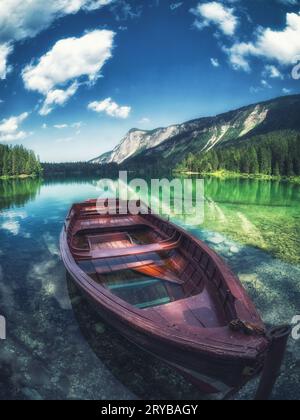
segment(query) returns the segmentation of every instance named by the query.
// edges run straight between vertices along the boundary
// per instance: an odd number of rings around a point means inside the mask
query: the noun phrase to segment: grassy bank
[[[223,179],[234,179],[238,178],[245,179],[251,179],[271,181],[283,181],[295,183],[300,185],[300,177],[298,176],[291,177],[281,176],[277,176],[261,174],[249,174],[233,172],[224,170],[212,172],[197,172],[179,171],[175,170],[174,173],[178,173],[184,175],[195,175],[208,176]]]
[[[39,176],[35,174],[26,175],[28,174],[20,174],[22,175],[7,176],[9,175],[1,176],[0,175],[0,180],[5,180],[18,179],[22,179],[35,178]]]

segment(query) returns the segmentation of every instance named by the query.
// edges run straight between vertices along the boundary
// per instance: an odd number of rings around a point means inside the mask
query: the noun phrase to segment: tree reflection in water
[[[0,181],[0,210],[9,209],[15,207],[19,207],[23,206],[30,201],[34,200],[40,192],[40,189],[42,185],[42,180],[38,178],[29,178],[27,179],[15,179]]]

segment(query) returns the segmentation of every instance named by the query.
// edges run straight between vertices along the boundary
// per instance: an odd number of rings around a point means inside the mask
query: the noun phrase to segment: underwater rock
[[[46,383],[49,383],[50,377],[45,368],[38,362],[34,360],[29,362],[28,370],[31,380],[32,385],[36,385],[40,386]]]
[[[22,394],[27,398],[30,400],[41,400],[43,399],[41,395],[34,389],[25,387],[25,388],[22,389]]]
[[[240,249],[236,246],[231,246],[230,248],[230,252],[236,254],[240,252]]]
[[[217,234],[213,236],[208,238],[208,241],[212,243],[213,244],[218,245],[224,242],[224,237],[220,235]]]
[[[105,328],[103,324],[99,323],[95,325],[95,331],[99,334],[103,334],[105,332]]]

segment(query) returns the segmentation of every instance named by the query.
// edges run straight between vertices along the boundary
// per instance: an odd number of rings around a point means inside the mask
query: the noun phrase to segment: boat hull
[[[98,301],[92,298],[90,292],[88,294],[77,277],[71,270],[67,272],[77,289],[93,308],[102,320],[120,333],[126,339],[141,349],[150,353],[178,371],[197,386],[201,392],[208,394],[227,393],[238,389],[244,384],[259,374],[263,366],[263,355],[261,361],[246,359],[230,359],[204,354],[200,354],[199,351],[191,349],[189,346],[179,346],[168,341],[162,340],[146,332],[141,332],[125,322],[123,318],[117,316],[103,306],[99,305]]]
[[[168,323],[162,321],[162,314],[158,308],[143,311],[138,310],[115,296],[104,287],[96,283],[84,272],[79,267],[72,252],[69,247],[70,233],[66,225],[61,233],[60,244],[62,258],[68,273],[77,287],[93,306],[102,319],[115,329],[128,340],[144,350],[163,360],[168,364],[196,382],[202,392],[209,394],[214,393],[227,393],[238,389],[255,376],[262,370],[269,345],[268,341],[265,337],[257,335],[251,336],[242,331],[231,331],[228,325],[221,324],[212,328],[193,328],[189,325],[179,324],[173,323],[171,317]],[[206,255],[205,266],[211,274],[211,283],[216,276],[216,284],[220,287],[220,277],[217,270],[223,270],[222,277],[230,289],[230,294],[222,294],[224,301],[224,305],[231,305],[231,311],[255,321],[259,327],[263,325],[251,302],[238,281],[219,258],[203,244],[169,222],[166,228],[179,234],[181,243],[186,244],[192,254],[199,248],[202,254]],[[176,315],[177,306],[172,306],[168,308]],[[170,246],[171,242],[162,241],[163,246]],[[157,224],[167,223],[157,217]],[[80,253],[77,258],[84,258],[84,254]],[[184,304],[191,301],[185,298]],[[124,239],[122,235],[117,240]],[[99,250],[98,255],[104,251]]]

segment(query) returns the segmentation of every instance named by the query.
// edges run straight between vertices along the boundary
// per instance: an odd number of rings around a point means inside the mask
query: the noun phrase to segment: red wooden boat
[[[78,287],[95,306],[103,318],[127,338],[139,346],[157,356],[195,380],[205,393],[227,392],[238,389],[262,370],[272,341],[267,337],[265,327],[256,309],[239,281],[220,258],[203,243],[180,228],[154,214],[121,214],[119,200],[115,205],[115,214],[99,214],[97,205],[105,208],[108,202],[92,200],[72,206],[61,235],[60,245],[62,258],[68,272]]]

